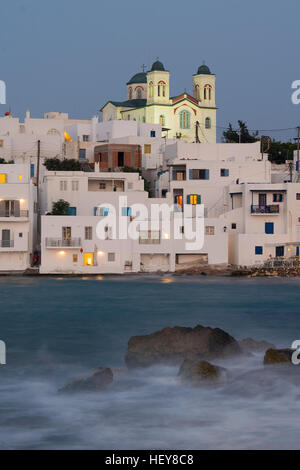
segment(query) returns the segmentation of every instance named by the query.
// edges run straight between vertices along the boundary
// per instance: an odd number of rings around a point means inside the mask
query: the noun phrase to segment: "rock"
[[[111,368],[98,367],[92,376],[84,378],[80,378],[72,381],[58,391],[62,392],[94,392],[101,391],[107,388],[113,381],[113,374]]]
[[[237,341],[226,332],[218,328],[215,329],[199,325],[194,328],[179,327],[167,328],[149,335],[132,337],[129,339],[125,360],[128,367],[144,367],[153,365],[158,363],[173,364],[178,365],[183,360],[187,358],[209,359],[218,358],[222,358],[243,353]]]
[[[195,385],[211,384],[215,384],[220,382],[222,378],[225,378],[226,371],[225,369],[212,364],[206,361],[194,359],[185,359],[180,368],[178,375],[184,382],[189,382]]]
[[[239,344],[242,350],[246,353],[255,353],[264,352],[268,349],[275,349],[275,345],[266,341],[262,340],[263,341],[256,341],[251,338],[247,338],[240,341],[239,340]]]
[[[295,350],[289,349],[268,349],[265,354],[264,359],[264,363],[265,365],[278,364],[287,363],[292,364],[291,359],[292,361],[292,355],[294,351]]]

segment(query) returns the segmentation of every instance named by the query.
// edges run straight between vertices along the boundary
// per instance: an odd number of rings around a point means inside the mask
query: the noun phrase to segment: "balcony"
[[[27,210],[0,210],[0,218],[7,218],[11,217],[20,218],[28,218],[29,214],[29,211]]]
[[[81,246],[81,238],[71,238],[67,239],[57,238],[46,238],[46,248],[80,248]]]
[[[14,246],[14,240],[0,240],[0,248],[13,248]]]
[[[275,214],[279,214],[280,210],[280,206],[277,204],[274,204],[270,205],[251,205],[251,214],[257,215],[264,214],[269,214],[273,215]]]

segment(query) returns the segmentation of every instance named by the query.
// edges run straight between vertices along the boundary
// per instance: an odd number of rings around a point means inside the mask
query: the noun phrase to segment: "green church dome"
[[[127,85],[134,84],[147,83],[147,74],[145,72],[141,72],[134,75],[127,84]]]
[[[209,74],[210,76],[211,72],[208,66],[204,64],[198,68],[198,70],[197,74]]]
[[[152,71],[165,71],[164,65],[161,63],[163,62],[161,62],[157,60],[157,61],[153,63],[151,70]]]

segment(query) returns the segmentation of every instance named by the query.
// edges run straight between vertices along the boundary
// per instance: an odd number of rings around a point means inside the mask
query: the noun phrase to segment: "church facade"
[[[186,92],[170,98],[170,74],[160,61],[156,61],[149,72],[142,72],[134,75],[127,84],[127,100],[121,102],[109,101],[102,107],[102,121],[115,120],[135,120],[139,122],[158,124],[162,125],[163,135],[169,138],[179,138],[189,142],[216,143],[216,120],[215,87],[215,76],[206,65],[199,66],[197,73],[193,77],[193,96]]]

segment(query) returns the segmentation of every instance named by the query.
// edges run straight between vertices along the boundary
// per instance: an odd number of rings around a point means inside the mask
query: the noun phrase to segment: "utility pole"
[[[298,125],[297,130],[297,167],[298,173],[300,169],[299,170],[299,165],[300,149],[300,128]]]
[[[41,245],[41,224],[40,203],[40,186],[39,182],[40,176],[40,148],[41,144],[40,140],[38,140],[37,161],[37,184],[36,182],[37,188],[37,205],[36,203],[37,211],[37,246],[40,251]]]
[[[293,182],[293,162],[291,161],[289,162],[288,163],[288,167],[290,175],[290,182]]]

